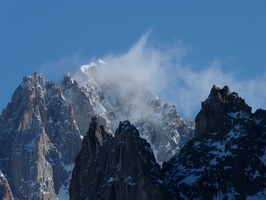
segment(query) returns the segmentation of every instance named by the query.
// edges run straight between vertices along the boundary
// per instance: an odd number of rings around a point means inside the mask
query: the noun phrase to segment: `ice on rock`
[[[190,127],[183,124],[186,129],[182,129],[182,131],[187,131],[188,134],[183,133],[181,137],[178,131],[181,131],[179,127],[182,122],[174,106],[162,103],[160,99],[143,85],[138,83],[112,66],[99,59],[98,62],[82,66],[78,72],[72,76],[86,96],[88,101],[92,106],[91,110],[86,112],[97,115],[104,120],[105,130],[113,135],[120,121],[128,120],[137,127],[142,137],[146,139],[151,145],[157,159],[161,163],[171,158],[174,154],[178,153],[180,148],[194,135],[193,125]],[[74,106],[75,107],[81,107],[78,105]]]

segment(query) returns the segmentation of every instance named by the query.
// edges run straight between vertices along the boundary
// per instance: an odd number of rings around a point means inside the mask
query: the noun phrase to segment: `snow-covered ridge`
[[[154,94],[142,85],[102,61],[98,61],[91,64],[84,65],[72,76],[66,73],[59,84],[48,80],[41,74],[35,72],[30,76],[25,77],[14,93],[11,101],[0,117],[0,136],[1,158],[0,169],[6,177],[12,179],[9,183],[16,198],[25,196],[31,199],[36,199],[40,196],[47,199],[53,199],[58,198],[65,199],[68,195],[69,180],[75,157],[80,149],[81,142],[88,129],[92,116],[96,115],[99,120],[100,124],[104,125],[106,133],[114,134],[120,121],[128,120],[138,128],[142,137],[148,140],[158,161],[163,162],[177,153],[180,147],[191,135],[193,127],[189,127],[180,118],[174,106],[164,103]],[[179,132],[180,126],[184,130],[181,138]]]
[[[179,196],[183,199],[265,199],[266,196],[265,191],[265,162],[266,128],[265,124],[266,110],[258,110],[254,113],[251,112],[252,109],[245,102],[245,100],[238,96],[234,91],[232,94],[227,86],[222,89],[213,85],[208,98],[202,104],[202,108],[196,118],[196,137],[188,142],[178,155],[174,157],[168,162],[164,163],[163,171],[167,177],[166,180],[172,199],[178,199]]]
[[[89,64],[81,66],[79,70],[71,77],[77,82],[79,87],[84,94],[93,111],[87,111],[91,115],[93,114],[101,117],[108,133],[114,134],[114,132],[118,126],[120,121],[128,120],[137,127],[142,137],[146,139],[151,145],[155,153],[157,159],[160,163],[171,158],[174,154],[178,153],[179,149],[183,144],[180,143],[180,137],[178,129],[181,123],[180,117],[176,110],[175,106],[164,103],[144,85],[135,80],[127,74],[123,73],[113,66],[109,65],[101,60]],[[191,138],[191,135],[187,135],[187,139],[182,140],[182,142]],[[79,106],[76,102],[75,107]],[[72,102],[73,105],[74,98]]]

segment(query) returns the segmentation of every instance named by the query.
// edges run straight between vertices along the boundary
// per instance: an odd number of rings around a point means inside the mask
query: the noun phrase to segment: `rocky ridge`
[[[98,120],[108,134],[114,135],[115,129],[121,121],[128,119],[134,122],[141,131],[141,136],[149,141],[157,159],[161,163],[179,151],[180,147],[194,135],[194,126],[193,122],[182,120],[178,114],[175,107],[161,102],[159,98],[144,87],[136,87],[137,89],[123,95],[128,86],[123,89],[124,81],[120,86],[114,83],[109,85],[113,80],[106,83],[102,81],[103,70],[99,64],[95,65],[84,66],[73,76],[66,74],[59,84],[46,80],[44,76],[35,72],[30,76],[24,77],[22,82],[14,93],[10,102],[0,116],[0,168],[8,181],[15,198],[22,199],[64,199],[68,198],[68,189],[75,158],[81,147],[81,141],[88,128],[92,116],[97,115]],[[143,112],[143,108],[147,108],[147,113]]]
[[[231,92],[227,86],[222,89],[213,85],[209,96],[202,104],[202,108],[196,118],[196,136],[183,147],[180,152],[169,161],[163,163],[162,170],[157,164],[150,146],[145,140],[140,138],[138,130],[127,121],[120,124],[114,136],[108,135],[94,117],[84,140],[81,150],[75,161],[70,188],[70,199],[168,199],[266,199],[266,193],[266,111],[260,109],[252,114],[251,109],[237,93]]]
[[[48,81],[41,75],[33,72],[32,76],[24,77],[23,82],[16,90],[11,101],[0,117],[0,154],[1,160],[0,165],[2,172],[6,174],[11,188],[15,197],[19,199],[55,199],[64,189],[68,188],[73,162],[80,148],[81,141],[79,129],[74,119],[71,107],[65,100],[61,91],[56,84]]]
[[[82,177],[76,184],[72,179],[70,188],[79,188],[82,195],[88,190],[96,189],[97,183],[100,188],[93,193],[94,197],[108,198],[113,196],[117,198],[141,194],[140,198],[148,197],[154,199],[150,191],[157,191],[156,196],[167,200],[165,189],[170,194],[169,199],[203,198],[207,199],[220,198],[259,198],[263,199],[266,195],[265,188],[265,169],[266,163],[265,136],[266,110],[258,110],[252,114],[251,109],[237,93],[231,92],[227,86],[222,89],[214,86],[211,91],[209,96],[202,104],[202,108],[196,118],[195,137],[185,145],[186,141],[194,136],[193,122],[181,120],[173,105],[164,104],[144,87],[138,87],[123,96],[124,92],[120,85],[106,85],[97,75],[101,69],[94,65],[81,67],[81,71],[72,77],[66,74],[60,84],[47,81],[41,74],[35,73],[23,79],[23,83],[16,89],[11,101],[0,116],[0,162],[2,195],[11,199],[10,193],[16,199],[67,199],[70,180],[75,158],[81,147],[83,137],[82,151],[90,154],[86,161],[93,166],[87,174],[82,169],[89,169],[82,160],[78,171],[83,171],[86,177],[92,177],[96,166],[104,175],[95,176],[101,183],[92,181],[89,185]],[[124,147],[130,146],[127,154],[137,158],[137,162],[126,168],[113,168],[119,164],[126,166],[130,160],[122,154],[120,139],[124,143]],[[89,121],[93,115],[97,115],[97,127],[92,141],[91,134],[83,136],[80,132],[88,129]],[[181,146],[180,154],[174,156],[169,162],[165,162],[161,171],[154,157],[160,162],[167,160],[172,155],[179,152]],[[118,121],[123,118],[131,119],[140,131],[139,133],[127,120],[120,124]],[[89,159],[100,155],[102,157],[100,162]],[[87,151],[85,142],[90,143],[91,151]],[[113,132],[115,124],[119,127],[117,133]],[[132,180],[136,175],[138,171],[142,175]],[[128,139],[128,135],[140,139]],[[121,152],[118,157],[123,159],[117,159],[117,151]],[[147,112],[143,113],[143,107],[147,108]],[[124,177],[124,182],[117,177]],[[77,195],[73,189],[71,194]],[[118,188],[125,188],[121,192]],[[105,194],[102,188],[107,189]]]
[[[121,122],[113,137],[105,132],[103,126],[99,125],[97,118],[93,117],[87,134],[84,138],[82,148],[75,161],[75,166],[73,170],[70,188],[70,199],[99,199],[103,200],[116,199],[144,199],[167,199],[167,193],[166,186],[162,179],[160,172],[160,166],[156,161],[154,155],[150,146],[145,139],[142,139],[137,129],[127,121]]]
[[[196,118],[196,137],[187,143],[181,150],[179,154],[172,158],[169,162],[165,162],[162,169],[169,191],[170,199],[241,199],[265,199],[266,195],[266,130],[266,110],[258,110],[254,113],[251,112],[251,108],[245,102],[238,94],[234,92],[230,93],[230,89],[226,86],[222,89],[213,85],[209,96],[202,104],[202,108]]]
[[[89,121],[93,115],[97,115],[100,121],[104,126],[107,132],[113,134],[119,124],[120,121],[129,120],[140,131],[141,137],[145,138],[150,143],[156,158],[159,163],[168,160],[174,155],[179,152],[179,149],[190,139],[194,136],[194,129],[195,125],[193,121],[184,120],[179,116],[175,106],[164,103],[154,94],[144,86],[136,82],[129,77],[121,73],[114,68],[98,62],[87,65],[83,65],[77,73],[72,76],[68,74],[64,76],[61,87],[65,97],[69,100],[75,114],[77,123],[81,132],[86,133],[87,127],[83,124],[89,124]]]

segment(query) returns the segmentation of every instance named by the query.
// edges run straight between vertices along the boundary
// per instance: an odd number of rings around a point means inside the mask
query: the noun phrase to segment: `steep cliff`
[[[159,163],[169,160],[173,156],[178,153],[180,148],[190,139],[194,136],[194,130],[195,124],[191,121],[183,120],[179,115],[175,106],[164,103],[146,87],[139,83],[112,67],[105,64],[97,63],[90,63],[92,64],[82,66],[77,73],[72,76],[66,74],[60,86],[66,99],[68,99],[73,109],[74,114],[81,133],[86,133],[89,120],[93,115],[97,115],[102,125],[104,125],[106,132],[113,134],[118,126],[120,121],[129,120],[140,131],[141,137],[145,138],[150,143],[156,158]]]
[[[258,110],[252,114],[251,109],[239,95],[234,92],[230,93],[230,89],[226,86],[222,89],[213,85],[209,96],[202,104],[202,108],[196,118],[196,137],[187,143],[181,150],[179,154],[172,158],[169,162],[164,162],[162,170],[172,199],[266,199],[266,193],[266,110]]]
[[[65,100],[60,90],[55,83],[47,81],[42,75],[33,72],[32,76],[24,77],[23,82],[16,90],[11,101],[0,117],[0,156],[1,160],[0,165],[2,172],[6,174],[15,197],[20,199],[24,198],[29,199],[55,199],[57,194],[69,185],[68,181],[71,172],[74,159],[79,151],[81,142],[79,130],[75,122],[72,110],[70,106]]]
[[[146,141],[147,140],[141,138],[137,129],[127,121],[120,123],[118,128],[113,137],[107,134],[96,118],[92,118],[92,122],[87,133],[83,141],[82,148],[75,161],[75,166],[72,175],[70,190],[70,199],[74,200],[89,199],[114,200],[123,199],[133,200],[138,199],[167,199],[167,193],[166,186],[161,177],[159,164],[156,161],[150,146]]]
[[[194,134],[194,122],[182,120],[174,106],[164,103],[144,86],[136,85],[132,82],[128,83],[128,79],[118,72],[116,79],[105,81],[102,80],[109,77],[102,65],[98,64],[83,65],[78,72],[72,76],[66,74],[58,84],[47,80],[43,75],[35,72],[30,76],[25,77],[14,93],[10,102],[0,116],[0,169],[6,176],[15,198],[36,199],[64,199],[68,197],[68,190],[71,173],[74,166],[74,160],[81,147],[81,141],[87,130],[92,116],[96,115],[98,119],[108,134],[115,135],[115,128],[119,125],[119,121],[132,120],[141,131],[141,137],[145,138],[150,142],[156,158],[161,163],[171,158]],[[126,90],[131,87],[130,91]]]

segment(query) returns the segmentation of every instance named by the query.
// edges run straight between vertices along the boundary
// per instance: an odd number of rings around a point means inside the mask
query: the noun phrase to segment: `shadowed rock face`
[[[190,141],[181,149],[180,154],[172,158],[169,162],[165,162],[162,169],[169,191],[171,199],[212,199],[216,198],[223,199],[246,199],[247,197],[262,198],[266,196],[266,114],[266,110],[258,110],[253,114],[250,108],[240,96],[234,92],[232,94],[226,85],[223,89],[213,86],[209,96],[202,104],[202,108],[196,118],[196,137]]]
[[[183,120],[177,111],[175,106],[163,102],[147,88],[132,81],[130,77],[126,77],[118,71],[111,69],[117,71],[115,81],[110,81],[107,77],[103,77],[102,72],[106,70],[107,65],[103,65],[95,63],[82,66],[78,72],[73,77],[68,74],[65,75],[63,80],[60,85],[65,98],[69,100],[78,126],[81,133],[85,133],[88,129],[88,125],[92,116],[96,115],[100,122],[105,128],[105,132],[113,134],[118,126],[120,121],[129,120],[139,130],[141,137],[145,139],[150,143],[157,161],[161,164],[165,161],[169,160],[172,156],[176,154],[183,145],[194,136],[194,122]],[[128,86],[131,86],[129,90]]]
[[[70,186],[70,199],[74,200],[77,199],[122,199],[167,199],[167,194],[165,184],[162,180],[159,165],[156,163],[155,158],[149,144],[144,139],[140,138],[138,130],[127,121],[120,123],[114,137],[106,134],[100,126],[96,118],[93,118],[86,136],[84,138],[81,151],[76,158]]]
[[[112,85],[95,83],[93,74],[83,74],[85,78],[78,82],[67,73],[59,84],[49,81],[41,74],[35,72],[30,76],[24,77],[22,82],[15,91],[10,102],[0,116],[0,169],[7,178],[15,198],[42,199],[51,199],[55,198],[64,199],[68,197],[68,190],[75,157],[76,157],[81,147],[81,139],[86,132],[92,116],[96,115],[102,125],[97,132],[96,137],[100,138],[104,128],[106,132],[113,134],[120,121],[128,119],[135,124],[142,134],[141,136],[150,142],[159,163],[170,159],[194,134],[194,122],[181,119],[174,106],[162,103],[158,97],[150,92],[146,87],[139,88],[134,85],[135,92],[131,94],[124,93]],[[99,142],[104,146],[105,137]],[[137,102],[143,102],[140,110]]]
[[[208,97],[202,104],[202,108],[196,117],[195,121],[196,125],[195,133],[197,138],[201,137],[207,133],[217,133],[216,136],[221,136],[229,131],[234,124],[232,124],[233,122],[228,116],[231,113],[241,113],[241,115],[251,115],[251,108],[245,102],[245,100],[238,96],[236,92],[231,93],[227,85],[222,89],[214,85],[212,88]],[[241,121],[241,116],[237,118]],[[234,123],[239,123],[236,119]],[[247,122],[242,122],[245,123]]]

